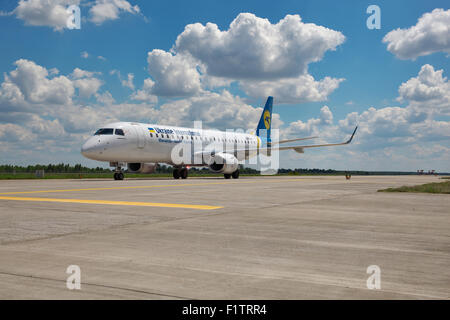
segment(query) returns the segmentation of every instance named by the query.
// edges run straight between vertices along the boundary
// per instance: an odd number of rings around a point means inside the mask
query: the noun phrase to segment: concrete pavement
[[[345,299],[450,298],[450,195],[402,193],[376,193],[381,188],[438,181],[435,176],[354,176],[348,181],[343,177],[242,177],[238,180],[211,178],[180,180],[156,179],[115,181],[111,180],[0,180],[0,299],[109,299]],[[77,264],[81,269],[81,290],[67,290],[66,285],[66,267]],[[375,264],[381,268],[381,290],[368,290],[366,268]]]

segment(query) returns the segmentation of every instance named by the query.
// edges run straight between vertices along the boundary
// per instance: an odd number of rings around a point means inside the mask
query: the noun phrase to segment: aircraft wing
[[[274,147],[263,148],[253,149],[246,149],[236,150],[236,152],[254,151],[258,151],[264,153],[268,153],[272,151],[294,150],[295,151],[299,153],[303,153],[303,150],[307,148],[325,147],[334,146],[345,145],[351,143],[352,140],[356,132],[358,127],[356,127],[353,132],[351,136],[347,141],[340,143],[325,144],[315,145],[300,145],[296,146]],[[296,138],[292,140],[296,141]]]
[[[356,132],[358,127],[356,127],[353,132],[351,136],[347,141],[340,143],[327,144],[311,145],[295,146],[279,147],[276,149],[281,151],[283,150],[287,150],[292,149],[297,152],[299,153],[303,153],[303,149],[308,148],[322,147],[335,146],[350,144]],[[271,149],[274,150],[274,148]]]
[[[315,136],[314,137],[310,137],[300,138],[285,140],[280,140],[276,142],[272,142],[272,146],[279,144],[287,143],[296,141],[307,140],[317,138],[319,137]]]
[[[244,149],[219,151],[212,150],[210,151],[205,151],[203,150],[199,152],[194,153],[195,156],[211,156],[218,152],[222,152],[234,154],[240,152],[258,152],[267,154],[273,151],[293,150],[299,153],[303,153],[303,149],[309,148],[324,147],[344,145],[351,143],[352,140],[356,132],[358,127],[356,127],[353,132],[351,136],[347,141],[340,143],[327,144],[313,145],[305,145],[293,146],[277,147],[255,148]],[[315,137],[309,137],[307,138],[303,138],[288,140],[283,140],[283,143],[287,142],[310,139]]]

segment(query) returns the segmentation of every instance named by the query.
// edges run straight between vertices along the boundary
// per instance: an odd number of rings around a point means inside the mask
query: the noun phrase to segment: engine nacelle
[[[128,163],[127,166],[129,172],[134,173],[151,173],[155,172],[157,165],[156,163]]]
[[[226,153],[218,153],[213,156],[211,156],[209,163],[209,167],[211,171],[218,173],[230,174],[237,170],[239,166],[237,158],[234,155]]]

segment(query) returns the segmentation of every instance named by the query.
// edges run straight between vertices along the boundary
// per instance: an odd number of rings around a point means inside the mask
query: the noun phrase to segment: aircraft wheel
[[[236,171],[232,173],[232,178],[234,179],[238,179],[239,177],[239,170],[236,170]]]
[[[173,178],[175,179],[179,179],[180,177],[180,170],[178,169],[174,169],[173,172]]]
[[[230,179],[231,178],[231,174],[224,174],[224,178],[226,179]]]
[[[120,172],[115,172],[114,175],[114,180],[123,180],[124,178],[124,174]]]
[[[182,179],[187,179],[188,175],[188,171],[187,168],[183,168],[182,170],[181,168],[180,175]]]

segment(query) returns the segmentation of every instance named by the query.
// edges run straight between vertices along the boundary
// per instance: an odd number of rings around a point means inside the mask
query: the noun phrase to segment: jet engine
[[[156,163],[128,163],[127,166],[129,172],[134,173],[152,173],[156,171],[157,165]]]
[[[211,156],[209,163],[209,167],[211,171],[218,173],[230,174],[234,172],[238,169],[239,164],[237,159],[234,155],[226,153],[218,153],[216,154]]]

